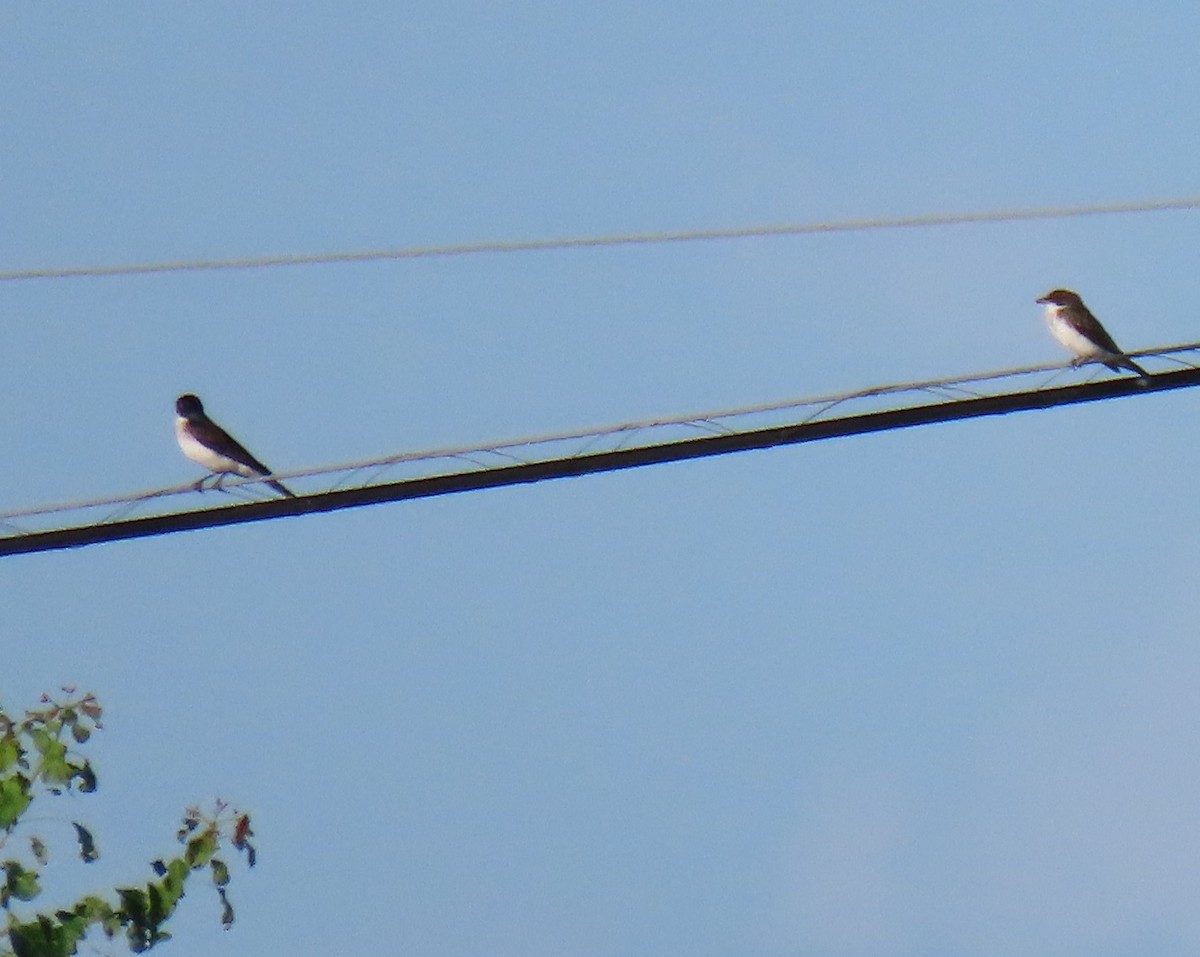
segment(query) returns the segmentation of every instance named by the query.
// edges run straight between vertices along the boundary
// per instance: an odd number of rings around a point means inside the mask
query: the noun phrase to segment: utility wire
[[[241,270],[337,263],[349,263],[507,253],[803,235],[938,226],[1071,218],[1087,216],[1195,209],[1200,206],[1200,196],[1169,199],[1070,206],[1059,206],[893,217],[880,217],[775,225],[762,225],[720,229],[636,233],[529,240],[489,241],[451,245],[416,246],[387,249],[101,265],[58,266],[0,271],[0,282],[45,279],[122,276],[198,271]]]
[[[405,452],[316,467],[271,473],[271,480],[289,482],[299,479],[326,479],[386,469],[392,466],[497,459],[520,462],[530,456],[546,459],[554,456],[536,451],[540,448],[575,443],[574,454],[581,454],[603,444],[621,444],[631,436],[684,429],[728,433],[738,430],[725,424],[737,420],[812,410],[797,420],[805,423],[852,402],[902,396],[937,400],[949,397],[976,397],[986,393],[988,387],[1013,379],[1045,373],[1060,374],[1075,367],[1058,362],[983,373],[898,383],[862,389],[684,415],[633,420],[614,425],[506,439],[484,444],[473,444]],[[113,506],[130,506],[198,491],[195,482],[105,497],[50,504],[0,512],[0,523]],[[1191,368],[1196,364],[1176,358],[1182,354],[1200,353],[1200,342],[1128,352],[1131,359],[1160,358]],[[262,486],[267,478],[232,479],[223,482],[223,490],[229,492]]]
[[[1153,375],[1148,383],[1129,376],[1051,388],[1043,387],[989,395],[958,389],[958,398],[831,418],[817,417],[840,401],[891,394],[905,387],[885,387],[837,396],[799,422],[753,430],[729,430],[700,437],[454,472],[447,472],[397,481],[324,491],[288,499],[259,500],[245,504],[94,523],[10,535],[0,539],[0,557],[314,513],[628,469],[663,463],[979,417],[1200,386],[1200,368],[1180,361],[1187,368]],[[1034,367],[1001,375],[1032,374],[1063,367]],[[939,381],[939,385],[985,380],[996,375]],[[691,424],[712,419],[673,420],[671,424]],[[1184,346],[1156,354],[1184,351]],[[1199,343],[1188,348],[1191,352],[1200,350]],[[111,504],[115,499],[91,504]]]

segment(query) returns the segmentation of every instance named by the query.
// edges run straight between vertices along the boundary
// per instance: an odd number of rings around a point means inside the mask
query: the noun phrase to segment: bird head
[[[193,394],[185,394],[176,399],[175,408],[178,415],[189,420],[204,416],[203,406],[199,398]]]
[[[1052,305],[1061,307],[1082,305],[1082,299],[1078,294],[1070,290],[1064,289],[1055,289],[1036,300],[1037,303],[1045,305]]]

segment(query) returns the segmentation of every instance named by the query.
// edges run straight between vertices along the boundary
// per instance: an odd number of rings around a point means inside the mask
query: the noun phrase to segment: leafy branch
[[[191,875],[206,869],[222,905],[222,924],[228,929],[235,917],[227,892],[231,869],[220,855],[228,848],[245,855],[248,866],[255,864],[250,817],[218,800],[211,814],[189,807],[176,836],[183,848],[175,858],[152,861],[154,876],[143,885],[115,888],[115,902],[91,894],[68,908],[21,918],[12,905],[35,900],[42,892],[40,868],[50,859],[46,843],[36,834],[28,838],[28,855],[13,855],[0,863],[0,908],[4,909],[9,950],[0,945],[0,957],[69,957],[77,952],[80,941],[96,926],[110,939],[122,932],[131,951],[140,953],[171,937],[164,926],[178,906]],[[68,699],[60,703],[43,694],[41,709],[27,711],[19,721],[0,708],[0,850],[5,849],[34,799],[69,792],[92,793],[98,781],[89,761],[76,751],[101,725],[102,708],[92,694],[76,695],[73,688],[65,688]],[[72,821],[81,861],[92,864],[100,854],[89,828]]]

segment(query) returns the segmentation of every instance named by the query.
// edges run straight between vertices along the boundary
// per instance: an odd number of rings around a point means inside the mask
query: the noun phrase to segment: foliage
[[[42,892],[40,869],[50,858],[46,842],[37,834],[17,843],[17,831],[33,800],[71,792],[86,794],[96,790],[98,780],[89,761],[76,752],[101,726],[102,708],[94,696],[65,688],[68,699],[60,703],[43,694],[41,710],[31,710],[18,720],[0,708],[0,859],[0,907],[5,911],[6,927],[0,935],[0,957],[70,957],[94,927],[111,939],[122,933],[130,950],[138,954],[171,937],[165,926],[183,896],[188,879],[197,871],[207,870],[222,906],[222,922],[228,929],[235,917],[226,890],[231,870],[219,855],[226,847],[245,854],[250,867],[256,862],[249,817],[218,801],[212,814],[188,808],[176,836],[183,848],[177,857],[151,862],[154,878],[143,884],[115,889],[115,900],[90,895],[69,907],[21,917],[18,906],[36,899]],[[96,861],[100,854],[90,829],[78,822],[72,822],[78,853],[84,864]],[[29,846],[26,854],[9,849],[15,843]]]

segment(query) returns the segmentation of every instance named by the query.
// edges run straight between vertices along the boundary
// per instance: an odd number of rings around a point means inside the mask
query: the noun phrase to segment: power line
[[[536,435],[481,444],[453,446],[391,455],[274,473],[273,480],[290,482],[317,479],[330,482],[322,490],[334,490],[352,482],[367,484],[390,469],[436,469],[460,462],[500,464],[578,455],[607,445],[619,450],[640,436],[642,445],[664,442],[685,435],[722,433],[745,431],[786,421],[810,422],[825,416],[831,410],[852,408],[871,402],[880,403],[904,397],[938,401],[948,397],[975,397],[1002,392],[996,386],[1043,373],[1052,373],[1051,379],[1035,386],[1040,389],[1074,366],[1048,363],[999,371],[879,386],[848,392],[839,392],[679,416],[663,416],[592,428]],[[190,483],[123,494],[0,512],[0,524],[14,528],[14,519],[44,518],[66,512],[81,512],[119,505],[124,512],[148,502],[196,492],[196,484]],[[1129,352],[1134,359],[1166,360],[1191,369],[1197,365],[1177,356],[1190,353],[1200,354],[1200,342]],[[245,494],[262,487],[263,478],[232,478],[222,484],[224,492]],[[356,476],[371,474],[367,481],[356,482]]]
[[[772,237],[986,223],[994,223],[1192,209],[1200,207],[1200,196],[1169,199],[1070,206],[1058,206],[895,217],[882,217],[688,231],[669,231],[555,238],[542,240],[500,240],[448,245],[416,246],[386,249],[100,265],[58,266],[0,271],[0,281],[126,276],[179,272],[262,269],[278,267],[542,251]]]
[[[831,410],[869,401],[919,396],[936,398],[974,396],[997,392],[996,385],[1018,378],[1053,372],[1055,378],[1074,366],[1053,363],[968,375],[907,382],[678,416],[648,418],[609,425],[481,443],[398,453],[317,467],[272,473],[272,479],[289,482],[311,479],[329,480],[330,485],[320,490],[333,490],[368,472],[377,475],[394,467],[420,468],[484,459],[493,464],[554,458],[557,451],[574,456],[608,444],[620,449],[636,436],[658,436],[660,444],[683,433],[738,431],[727,423],[747,422],[742,431],[777,423],[782,415],[804,423],[823,416]],[[195,482],[125,494],[38,506],[0,512],[0,524],[13,525],[13,521],[115,506],[129,509],[152,501],[197,492]],[[1200,342],[1131,352],[1131,358],[1164,359],[1190,368],[1196,364],[1177,358],[1181,354],[1200,353]],[[223,491],[247,493],[246,487],[261,489],[264,478],[232,479],[223,483]]]
[[[1154,374],[1148,384],[1132,377],[988,395],[966,393],[965,397],[831,418],[818,418],[815,412],[799,422],[765,428],[711,434],[699,437],[457,472],[441,473],[397,481],[305,494],[293,499],[277,499],[130,519],[122,519],[12,535],[0,539],[0,557],[314,513],[628,469],[657,464],[980,417],[1200,386],[1200,368],[1189,366],[1181,370]],[[872,398],[894,393],[905,387],[884,387],[847,394],[843,399]],[[1046,366],[1000,374],[1006,376],[1046,372]],[[982,376],[941,382],[981,381],[990,377]],[[824,405],[826,410],[842,400],[834,399]],[[1158,353],[1185,351],[1184,346]],[[1198,352],[1200,343],[1185,348]]]

